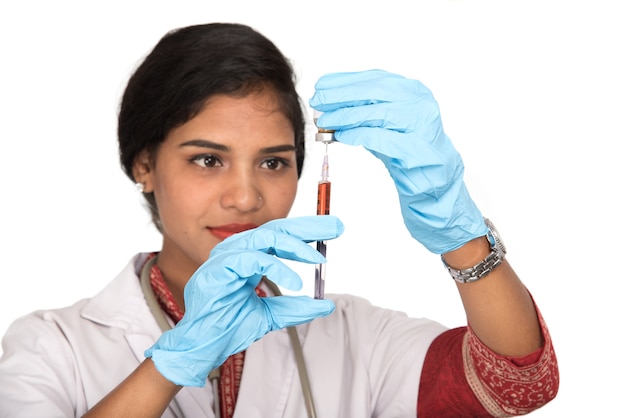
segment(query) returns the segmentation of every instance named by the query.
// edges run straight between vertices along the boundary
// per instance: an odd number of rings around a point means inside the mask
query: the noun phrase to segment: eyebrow
[[[295,145],[279,145],[270,147],[263,148],[261,149],[261,153],[269,154],[274,153],[286,152],[291,151],[295,151],[296,149]]]
[[[230,147],[217,143],[208,140],[200,139],[193,139],[195,140],[190,140],[180,144],[180,147],[191,146],[206,148],[208,148],[220,151],[230,151]]]
[[[193,139],[180,144],[181,147],[189,146],[193,146],[212,149],[219,151],[230,152],[231,148],[225,145],[213,142],[213,141],[202,139]],[[285,144],[262,148],[260,152],[264,154],[278,153],[281,152],[295,151],[296,149],[295,145]]]

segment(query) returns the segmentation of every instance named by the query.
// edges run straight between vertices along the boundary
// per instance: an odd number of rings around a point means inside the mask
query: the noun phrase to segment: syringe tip
[[[322,167],[322,172],[321,174],[322,180],[327,180],[329,175],[329,168],[328,159],[328,155],[326,152],[324,155]]]

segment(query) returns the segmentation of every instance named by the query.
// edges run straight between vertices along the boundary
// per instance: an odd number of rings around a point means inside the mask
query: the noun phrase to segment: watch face
[[[495,235],[494,234],[492,229],[489,229],[487,235],[486,234],[487,239],[489,242],[491,247],[494,248],[497,244],[497,240]]]
[[[500,251],[505,254],[506,253],[506,249],[501,239],[497,230],[492,222],[489,219],[485,218],[485,223],[489,230],[487,237],[492,247],[496,248]]]

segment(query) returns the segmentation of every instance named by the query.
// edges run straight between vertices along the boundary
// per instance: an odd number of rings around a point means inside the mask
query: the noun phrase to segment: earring
[[[141,193],[145,192],[144,191],[144,184],[139,182],[135,183],[136,190]]]

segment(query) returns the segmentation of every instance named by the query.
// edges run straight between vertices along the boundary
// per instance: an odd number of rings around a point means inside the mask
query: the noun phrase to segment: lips
[[[259,225],[253,224],[242,224],[234,223],[232,224],[223,225],[215,227],[208,227],[209,231],[215,236],[222,240],[227,238],[234,234],[255,228]]]

